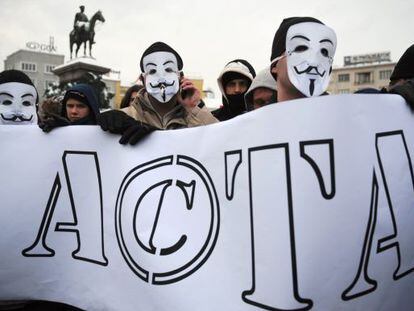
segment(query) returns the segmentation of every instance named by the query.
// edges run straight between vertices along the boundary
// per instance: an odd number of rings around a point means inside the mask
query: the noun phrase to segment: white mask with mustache
[[[143,58],[144,76],[145,86],[148,93],[158,101],[164,103],[168,102],[179,90],[179,73],[176,56],[173,53],[160,51],[161,52],[155,52],[147,55]]]
[[[313,22],[306,22],[292,25],[288,30],[286,37],[286,44],[287,66],[288,74],[290,82],[304,95],[308,97],[318,96],[325,92],[329,84],[330,74],[333,59],[336,49],[337,41],[335,32],[330,28],[325,25]]]
[[[16,82],[7,82],[9,83],[0,84],[0,125],[14,125],[37,124],[36,104],[37,94],[36,90],[32,85]]]

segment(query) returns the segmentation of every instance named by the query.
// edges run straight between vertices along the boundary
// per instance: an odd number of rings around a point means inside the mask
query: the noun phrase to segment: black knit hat
[[[312,17],[291,17],[283,20],[275,34],[272,46],[271,56],[270,61],[272,61],[276,58],[280,56],[285,52],[286,48],[286,36],[289,28],[296,24],[307,22],[312,22],[316,23],[323,24],[320,20]]]
[[[0,84],[15,82],[30,85],[34,87],[36,91],[37,96],[36,97],[36,103],[38,103],[39,98],[36,87],[34,85],[32,81],[24,72],[17,70],[6,70],[0,73]]]
[[[249,83],[247,84],[250,85],[252,81],[250,78],[245,75],[242,74],[237,72],[227,72],[223,74],[222,79],[222,84],[225,89],[226,86],[230,81],[238,79],[245,80]]]
[[[13,82],[21,83],[30,85],[34,87],[34,85],[30,78],[24,73],[22,71],[14,70],[6,70],[0,73],[0,84],[8,83]]]
[[[144,72],[143,61],[143,59],[145,56],[155,52],[168,52],[172,53],[176,56],[177,60],[178,68],[180,70],[182,70],[183,66],[183,62],[179,54],[171,47],[165,43],[163,42],[155,42],[149,47],[145,50],[141,58],[140,63],[140,68],[142,72]]]
[[[406,50],[397,63],[394,69],[390,78],[391,81],[396,80],[403,79],[407,79],[414,78],[414,45],[412,45]]]

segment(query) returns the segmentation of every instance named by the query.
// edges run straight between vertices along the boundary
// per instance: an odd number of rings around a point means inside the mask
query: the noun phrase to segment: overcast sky
[[[407,47],[414,43],[413,24],[414,0],[350,0],[346,1],[324,0],[302,1],[258,0],[253,1],[241,0],[156,0],[89,0],[85,1],[49,0],[0,0],[1,5],[0,16],[0,47],[1,69],[3,69],[6,56],[25,46],[26,42],[33,41],[48,44],[49,36],[53,36],[59,53],[65,55],[65,60],[69,60],[69,33],[73,26],[74,17],[81,4],[86,6],[85,12],[89,18],[98,10],[102,10],[106,23],[97,25],[93,52],[98,62],[115,70],[121,70],[121,80],[123,85],[130,85],[139,74],[139,62],[142,52],[155,41],[165,41],[179,52],[184,62],[184,73],[202,76],[205,80],[205,86],[218,90],[216,79],[224,65],[232,59],[241,58],[248,60],[258,72],[269,63],[272,42],[275,32],[283,18],[293,16],[312,16],[318,18],[337,32],[338,46],[334,64],[342,67],[343,56],[376,52],[391,51],[392,60],[397,61]]]

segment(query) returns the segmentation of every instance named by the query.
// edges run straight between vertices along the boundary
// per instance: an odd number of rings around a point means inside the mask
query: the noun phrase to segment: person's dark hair
[[[128,107],[130,104],[131,97],[133,92],[137,92],[141,89],[144,87],[139,85],[134,84],[136,85],[131,86],[126,92],[123,98],[122,99],[120,106],[121,109],[124,108]]]
[[[414,78],[414,45],[411,45],[404,53],[399,60],[396,65],[390,77],[391,82],[390,85],[395,84],[398,80],[403,79],[409,79]]]

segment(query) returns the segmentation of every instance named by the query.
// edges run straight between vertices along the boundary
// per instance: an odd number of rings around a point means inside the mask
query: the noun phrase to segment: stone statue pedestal
[[[53,69],[53,73],[57,75],[60,83],[66,83],[75,82],[79,80],[83,76],[88,73],[97,75],[101,75],[108,74],[111,69],[101,65],[97,63],[95,59],[87,57],[78,57],[80,58],[75,58],[66,63],[56,67]]]

